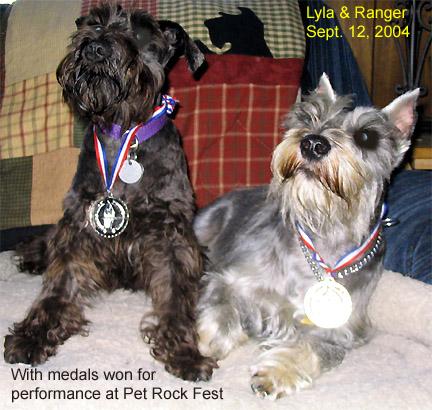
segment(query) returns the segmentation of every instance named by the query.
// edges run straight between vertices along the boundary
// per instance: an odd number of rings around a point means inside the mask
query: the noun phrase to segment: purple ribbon
[[[135,134],[135,136],[140,144],[150,138],[163,128],[167,121],[167,114],[171,114],[173,112],[176,102],[173,98],[167,95],[162,95],[162,103],[160,106],[156,107],[151,118],[144,124],[140,124],[138,129]],[[112,124],[111,129],[102,128],[102,132],[110,136],[116,140],[120,139],[131,130],[128,130],[122,134],[122,126],[117,124]]]
[[[135,136],[140,144],[150,138],[160,130],[161,130],[166,123],[168,118],[165,114],[157,118],[153,118],[149,121],[141,126],[136,133]],[[122,126],[117,124],[112,124],[110,129],[103,128],[102,130],[104,134],[110,135],[113,139],[117,140],[121,139],[124,134],[122,134]]]

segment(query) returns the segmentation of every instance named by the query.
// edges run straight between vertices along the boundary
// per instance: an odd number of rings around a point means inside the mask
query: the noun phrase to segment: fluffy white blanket
[[[250,390],[248,369],[256,353],[256,345],[251,343],[237,350],[221,363],[211,382],[193,383],[181,381],[166,373],[161,365],[152,359],[138,332],[140,318],[149,306],[149,300],[142,294],[117,291],[110,295],[102,295],[86,315],[92,321],[89,337],[74,336],[59,348],[57,355],[38,368],[6,364],[1,354],[0,365],[0,408],[5,409],[141,409],[279,409],[417,409],[432,409],[432,286],[387,271],[379,283],[370,306],[370,315],[377,332],[373,340],[367,345],[349,353],[341,366],[323,375],[312,388],[275,402],[256,398]],[[0,333],[5,335],[9,326],[15,321],[21,320],[40,287],[42,278],[19,273],[11,261],[11,253],[2,253],[0,257]],[[121,380],[108,380],[113,371]],[[78,376],[82,379],[73,381]],[[77,399],[82,395],[87,398]]]

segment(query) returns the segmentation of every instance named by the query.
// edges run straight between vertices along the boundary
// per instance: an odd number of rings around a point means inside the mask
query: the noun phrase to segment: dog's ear
[[[204,55],[182,27],[177,23],[166,20],[161,20],[158,22],[161,30],[169,44],[170,48],[170,53],[166,63],[174,57],[184,55],[187,61],[190,70],[194,73],[205,61]]]
[[[420,92],[419,88],[405,93],[394,100],[381,111],[386,114],[390,122],[398,128],[401,133],[402,138],[397,138],[399,160],[401,160],[404,153],[410,148],[410,137],[414,130],[417,118],[416,107],[418,97]]]
[[[331,101],[335,101],[336,99],[336,94],[331,85],[329,78],[326,73],[323,73],[319,81],[319,83],[315,91],[317,94],[327,96]]]
[[[416,105],[420,90],[418,87],[417,89],[405,93],[394,100],[382,110],[387,115],[389,119],[401,132],[404,138],[409,138],[414,128],[417,116],[416,113]]]
[[[77,29],[80,29],[84,23],[86,18],[85,16],[82,16],[78,18],[75,21],[75,22]]]

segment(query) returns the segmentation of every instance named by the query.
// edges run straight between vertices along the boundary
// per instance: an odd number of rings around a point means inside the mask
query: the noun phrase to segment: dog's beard
[[[138,122],[146,120],[151,112],[156,95],[164,80],[164,73],[163,68],[159,63],[145,62],[138,59],[127,59],[124,63],[111,59],[101,64],[89,64],[77,57],[74,52],[70,52],[58,67],[57,74],[58,80],[63,89],[63,95],[66,102],[81,116],[99,124],[109,125],[114,122],[120,122],[126,126],[130,125],[132,121]]]
[[[88,70],[80,73],[79,72],[73,88],[74,102],[78,105],[79,109],[85,113],[90,113],[94,115],[101,115],[110,111],[114,111],[116,106],[127,97],[127,85],[123,76],[116,74],[97,72]]]
[[[351,151],[342,145],[336,144],[335,148],[336,152],[318,161],[305,161],[299,150],[299,141],[295,138],[287,138],[280,143],[273,154],[272,169],[274,177],[271,186],[271,194],[279,198],[281,205],[281,212],[284,217],[289,215],[293,223],[298,222],[315,233],[322,234],[338,225],[350,223],[354,215],[359,212],[358,208],[361,202],[360,197],[366,182],[369,178],[367,171],[359,165]]]

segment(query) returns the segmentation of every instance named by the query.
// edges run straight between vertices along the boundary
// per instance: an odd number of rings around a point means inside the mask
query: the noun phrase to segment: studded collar
[[[320,281],[329,276],[335,279],[337,278],[341,279],[350,274],[358,272],[367,266],[380,251],[384,245],[384,240],[382,236],[382,221],[386,211],[386,207],[383,203],[379,220],[366,240],[358,247],[349,252],[337,261],[335,265],[331,266],[324,261],[315,248],[312,240],[302,227],[297,223],[296,225],[300,246],[307,262],[318,280]]]

